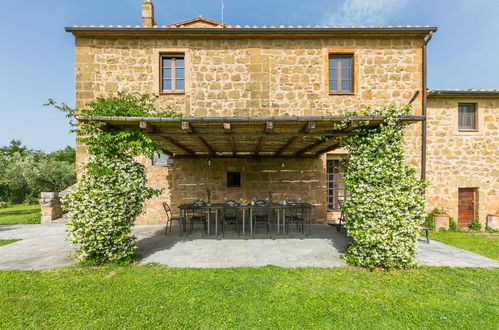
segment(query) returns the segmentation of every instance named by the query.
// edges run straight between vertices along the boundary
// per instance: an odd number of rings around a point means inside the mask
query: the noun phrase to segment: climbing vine
[[[425,199],[422,193],[426,185],[426,181],[416,178],[415,170],[407,164],[404,151],[404,123],[397,120],[398,117],[410,115],[412,111],[411,107],[398,108],[393,105],[377,110],[368,109],[359,113],[351,113],[347,115],[358,115],[381,116],[387,119],[377,128],[359,127],[356,131],[362,134],[342,137],[341,142],[349,151],[349,157],[343,177],[348,195],[342,209],[349,215],[346,224],[349,234],[355,241],[347,247],[344,257],[350,264],[370,268],[408,268],[415,264],[416,244],[419,226],[424,220]]]
[[[100,97],[88,104],[85,109],[74,109],[64,104],[60,105],[51,100],[46,104],[66,113],[79,142],[84,143],[88,148],[87,158],[81,175],[74,189],[62,200],[64,209],[68,211],[67,236],[68,240],[77,246],[74,258],[87,264],[104,264],[114,262],[131,262],[135,252],[135,237],[131,234],[135,218],[141,213],[144,201],[158,194],[157,190],[147,187],[147,183],[144,166],[136,162],[133,157],[141,155],[152,157],[153,152],[159,152],[168,146],[157,146],[149,136],[140,131],[112,128],[94,118],[98,116],[144,117],[173,117],[178,115],[170,110],[155,112],[154,97],[147,95],[133,95],[121,93],[108,98]]]

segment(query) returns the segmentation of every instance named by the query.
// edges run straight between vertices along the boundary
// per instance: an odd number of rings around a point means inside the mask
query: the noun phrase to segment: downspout
[[[424,118],[422,125],[422,135],[421,158],[421,179],[426,179],[426,157],[427,147],[426,143],[427,137],[427,46],[428,42],[432,39],[433,32],[430,30],[428,37],[424,41],[422,50],[423,52],[423,59],[422,86],[423,91],[422,98],[422,114]]]

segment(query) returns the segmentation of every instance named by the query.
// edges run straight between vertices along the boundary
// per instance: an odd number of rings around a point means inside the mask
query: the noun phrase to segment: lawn
[[[431,231],[429,235],[431,239],[463,249],[474,252],[481,255],[498,260],[499,260],[499,233],[473,232],[435,232]]]
[[[6,208],[0,208],[0,224],[27,224],[40,223],[40,215],[39,217],[40,209],[40,205],[14,205]]]
[[[0,239],[0,246],[5,245],[19,241],[21,240],[19,239]]]
[[[426,267],[408,271],[386,272],[370,272],[349,267],[325,269],[312,268],[290,269],[274,267],[218,269],[177,269],[154,265],[144,266],[89,268],[70,267],[56,270],[34,271],[0,271],[0,328],[7,328],[189,328],[443,328],[497,329],[499,294],[499,276],[496,269]]]

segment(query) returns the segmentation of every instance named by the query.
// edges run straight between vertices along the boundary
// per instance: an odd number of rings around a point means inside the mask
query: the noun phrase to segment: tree
[[[33,202],[39,198],[40,192],[45,191],[59,191],[75,183],[76,182],[75,161],[75,149],[69,146],[62,150],[54,152],[48,155],[42,151],[29,149],[19,141],[13,140],[9,146],[0,147],[0,200],[6,201],[14,204],[26,202]]]

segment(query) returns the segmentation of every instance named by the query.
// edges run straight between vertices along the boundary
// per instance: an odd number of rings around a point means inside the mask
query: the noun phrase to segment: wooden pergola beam
[[[258,155],[260,152],[267,139],[267,136],[261,136],[257,145],[254,152],[254,156],[258,156]],[[268,134],[272,132],[274,127],[274,123],[272,122],[266,122],[265,129],[264,127],[263,133]]]
[[[165,144],[167,144],[165,138],[160,136],[154,136],[156,137],[151,137],[152,140],[156,142],[160,147],[163,153],[171,157],[174,157],[174,153],[173,153],[160,145],[159,145],[162,141]],[[151,124],[147,122],[143,121],[142,120],[139,124],[140,129],[148,133],[153,133],[156,131],[155,127]]]
[[[313,155],[316,156],[316,157],[333,150],[337,149],[340,145],[339,143],[335,143],[331,145],[318,151]]]
[[[196,137],[201,144],[208,150],[211,155],[215,155],[216,153],[216,151],[208,144],[204,138],[200,136],[196,136]],[[189,122],[182,122],[181,125],[182,129],[189,133],[190,134],[197,134],[196,130],[191,126]]]
[[[227,138],[230,146],[232,150],[233,155],[236,156],[237,152],[234,136],[228,136]],[[231,123],[223,123],[224,130],[226,134],[231,134],[232,132],[231,127]]]
[[[311,151],[324,144],[336,138],[337,137],[331,137],[323,140],[319,140],[316,142],[298,151],[298,152],[294,155],[298,157],[301,156],[306,153]]]
[[[316,142],[316,143],[310,145],[298,151],[295,155],[296,156],[301,156],[306,153],[311,151],[324,144],[331,141],[332,140],[336,139],[336,137],[331,137],[324,139]],[[358,120],[352,120],[346,128],[341,131],[344,133],[348,133],[352,131],[354,129],[358,127]]]
[[[298,142],[303,136],[296,136],[292,138],[291,138],[287,143],[276,152],[276,156],[279,156],[287,149]],[[315,129],[316,125],[315,122],[310,121],[312,122],[308,122],[300,129],[299,133],[308,133],[312,130]]]

